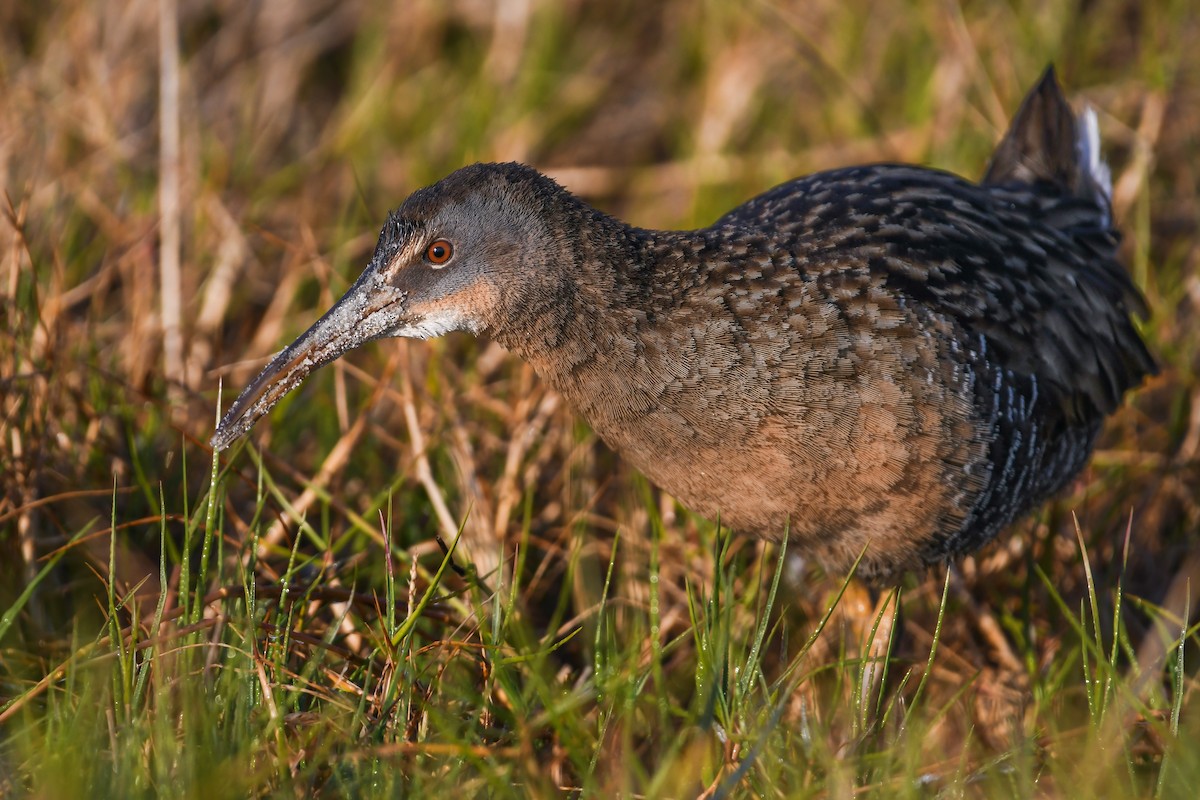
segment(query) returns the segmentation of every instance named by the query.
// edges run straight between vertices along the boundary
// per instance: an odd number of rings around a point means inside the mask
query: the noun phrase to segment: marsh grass
[[[0,287],[7,335],[0,341],[0,524],[0,792],[25,796],[649,796],[907,796],[1192,797],[1200,780],[1196,692],[1200,422],[1195,381],[1200,147],[1200,22],[1188,2],[1070,4],[618,3],[179,3],[180,64],[158,63],[156,3],[71,0],[50,7],[0,6]],[[1068,492],[981,554],[874,596],[775,545],[743,540],[691,515],[624,468],[527,368],[483,340],[376,344],[316,374],[249,438],[218,459],[206,448],[223,380],[226,397],[343,292],[369,254],[380,219],[409,191],[477,158],[534,162],[604,209],[649,227],[703,225],[737,202],[797,173],[866,160],[912,160],[976,176],[1024,89],[1051,59],[1071,90],[1098,107],[1129,264],[1152,309],[1142,329],[1165,368],[1112,419],[1093,463]],[[180,70],[181,311],[181,363],[165,368],[159,291],[159,77]]]

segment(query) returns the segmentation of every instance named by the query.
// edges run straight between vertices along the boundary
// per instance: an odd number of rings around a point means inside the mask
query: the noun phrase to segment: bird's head
[[[367,341],[389,337],[432,338],[458,329],[478,333],[490,328],[509,314],[519,313],[523,294],[546,279],[560,233],[547,224],[547,208],[570,197],[561,187],[531,168],[516,164],[478,164],[458,170],[435,185],[416,191],[386,220],[370,263],[342,299],[299,338],[277,355],[240,395],[220,423],[210,443],[219,451],[226,448],[314,370]]]

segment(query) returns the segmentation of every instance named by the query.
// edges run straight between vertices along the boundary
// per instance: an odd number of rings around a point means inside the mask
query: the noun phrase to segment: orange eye
[[[443,239],[439,239],[430,244],[426,252],[426,258],[431,264],[439,266],[448,262],[453,254],[453,245],[448,241]]]

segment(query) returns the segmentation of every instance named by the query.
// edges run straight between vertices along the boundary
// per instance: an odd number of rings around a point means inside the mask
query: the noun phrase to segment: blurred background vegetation
[[[379,792],[459,784],[485,794],[781,794],[876,792],[1170,793],[1200,778],[1200,754],[1170,745],[1200,732],[1192,701],[1196,639],[1188,628],[1200,589],[1200,397],[1197,393],[1200,293],[1200,11],[1191,0],[1063,0],[1007,2],[454,0],[258,2],[179,0],[21,0],[0,5],[0,465],[0,742],[0,786],[19,793],[162,793]],[[863,611],[836,615],[810,643],[841,583],[788,556],[773,610],[766,601],[777,549],[721,536],[625,469],[525,366],[487,342],[459,336],[432,342],[375,344],[320,372],[260,425],[212,483],[207,439],[221,405],[347,288],[371,254],[380,221],[410,192],[473,160],[517,160],[535,165],[599,207],[643,227],[701,227],[744,199],[797,174],[866,161],[913,161],[976,177],[1024,92],[1051,61],[1071,96],[1097,108],[1127,263],[1153,309],[1143,330],[1164,368],[1112,419],[1093,464],[1066,496],[958,569],[909,579],[890,671],[869,715],[855,690]],[[427,586],[437,594],[398,650],[387,643]],[[433,576],[460,523],[462,575]],[[734,652],[755,680],[730,679]],[[814,675],[799,691],[785,676]]]

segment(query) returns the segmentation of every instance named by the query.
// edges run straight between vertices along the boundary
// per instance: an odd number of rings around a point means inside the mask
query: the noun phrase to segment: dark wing
[[[731,212],[716,224],[747,230],[770,228],[781,233],[798,267],[826,286],[862,284],[869,275],[882,275],[895,293],[959,323],[967,332],[983,334],[1002,367],[1034,376],[1055,395],[1073,421],[1101,416],[1117,407],[1122,394],[1156,369],[1130,318],[1144,303],[1116,256],[1117,235],[1094,224],[1099,214],[1080,199],[1040,192],[1032,185],[978,186],[946,173],[909,166],[880,165],[822,173],[778,187]]]
[[[1110,224],[1106,170],[1099,161],[1093,121],[1075,119],[1049,69],[1023,104],[980,186],[944,172],[910,166],[881,165],[830,171],[783,184],[726,214],[714,227],[773,232],[776,242],[788,242],[798,268],[820,277],[821,285],[852,284],[880,274],[897,294],[954,320],[970,333],[983,334],[1001,367],[1034,377],[1051,392],[1072,422],[1097,419],[1116,408],[1123,393],[1157,370],[1130,317],[1146,313],[1143,300],[1116,255],[1119,236]]]

